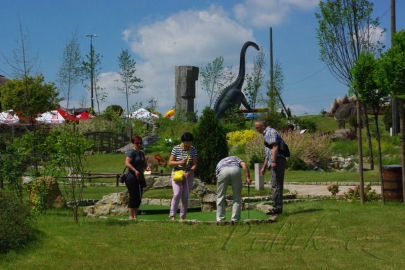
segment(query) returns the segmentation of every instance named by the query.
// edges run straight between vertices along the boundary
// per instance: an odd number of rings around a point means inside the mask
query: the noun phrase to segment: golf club
[[[250,194],[250,183],[248,183],[248,204],[249,204]],[[250,219],[249,205],[247,207],[248,215],[248,219]]]

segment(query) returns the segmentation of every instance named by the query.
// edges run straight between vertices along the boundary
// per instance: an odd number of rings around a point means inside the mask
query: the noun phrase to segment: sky
[[[162,114],[173,107],[175,102],[174,93],[175,66],[184,65],[203,67],[221,55],[224,59],[224,65],[236,71],[239,66],[239,56],[242,45],[247,41],[255,41],[266,54],[266,64],[265,73],[269,75],[269,27],[273,32],[273,58],[281,64],[284,76],[283,101],[295,115],[312,114],[319,114],[321,110],[328,110],[334,99],[347,93],[348,88],[332,76],[327,67],[320,59],[318,40],[316,36],[317,21],[314,14],[319,11],[319,0],[169,0],[138,0],[134,1],[78,0],[61,1],[49,0],[0,0],[0,24],[2,28],[0,35],[0,74],[10,78],[15,76],[4,59],[11,59],[18,44],[20,20],[27,41],[28,55],[33,60],[35,74],[43,74],[46,81],[57,82],[57,75],[62,63],[63,50],[75,31],[79,39],[81,54],[85,56],[89,51],[90,40],[85,34],[97,34],[93,44],[96,52],[102,54],[99,83],[108,94],[106,101],[100,104],[101,110],[112,104],[118,104],[125,107],[125,94],[119,91],[119,74],[118,57],[123,49],[128,49],[131,55],[137,61],[137,76],[141,78],[144,86],[138,94],[130,96],[130,105],[139,102],[146,104],[152,97],[158,99],[157,108]],[[390,0],[374,0],[374,17],[379,17],[381,30],[386,29],[380,40],[389,48],[390,44]],[[79,107],[83,103],[90,105],[89,93],[80,82],[72,91],[71,106]],[[396,31],[405,29],[405,0],[396,0]],[[196,85],[197,92],[195,102],[196,110],[200,113],[209,102],[207,94],[203,91],[200,78]],[[250,46],[246,55],[247,69],[251,70],[257,51]]]

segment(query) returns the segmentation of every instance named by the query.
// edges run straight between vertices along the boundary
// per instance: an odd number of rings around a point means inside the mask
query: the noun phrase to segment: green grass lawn
[[[286,170],[285,177],[285,181],[290,182],[354,182],[359,181],[358,172],[334,172],[298,171],[294,171]],[[96,155],[89,156],[86,164],[89,171],[96,172],[121,172],[123,168],[123,163],[125,158],[125,154],[94,154]],[[378,170],[372,171],[364,171],[365,181],[378,181]],[[115,179],[94,179],[93,182],[98,182],[115,183]],[[266,172],[265,179],[266,183],[270,177],[270,173]],[[254,177],[254,170],[250,170],[251,177]],[[170,169],[169,167],[164,170],[170,173]]]
[[[388,204],[384,207],[379,203],[367,203],[362,207],[359,202],[334,201],[326,200],[290,204],[286,204],[284,213],[272,224],[226,226],[190,225],[162,221],[158,222],[138,222],[120,221],[115,218],[105,219],[80,218],[80,224],[74,224],[70,210],[53,210],[37,219],[37,240],[30,243],[23,249],[0,255],[0,269],[405,269],[405,240],[403,236],[405,229],[405,213],[403,204]],[[207,217],[212,220],[214,213],[208,213]],[[195,213],[190,213],[189,218]]]
[[[305,115],[298,118],[308,120],[315,122],[316,124],[317,131],[322,132],[333,132],[338,129],[338,124],[336,120],[332,117],[328,117],[320,115]]]

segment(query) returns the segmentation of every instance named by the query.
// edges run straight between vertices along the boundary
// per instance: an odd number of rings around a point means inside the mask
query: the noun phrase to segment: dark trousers
[[[275,169],[272,169],[271,184],[273,190],[272,197],[273,204],[274,210],[281,213],[282,212],[283,204],[283,195],[284,173],[286,164],[286,160],[284,157],[278,156],[276,160],[276,165]]]
[[[143,189],[140,182],[133,173],[128,173],[127,179],[126,179],[125,183],[129,193],[129,199],[128,208],[139,208],[141,202],[143,191]]]

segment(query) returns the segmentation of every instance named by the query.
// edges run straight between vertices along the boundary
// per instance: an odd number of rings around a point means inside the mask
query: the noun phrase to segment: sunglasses
[[[134,144],[140,145],[144,144],[141,142],[134,142]]]

